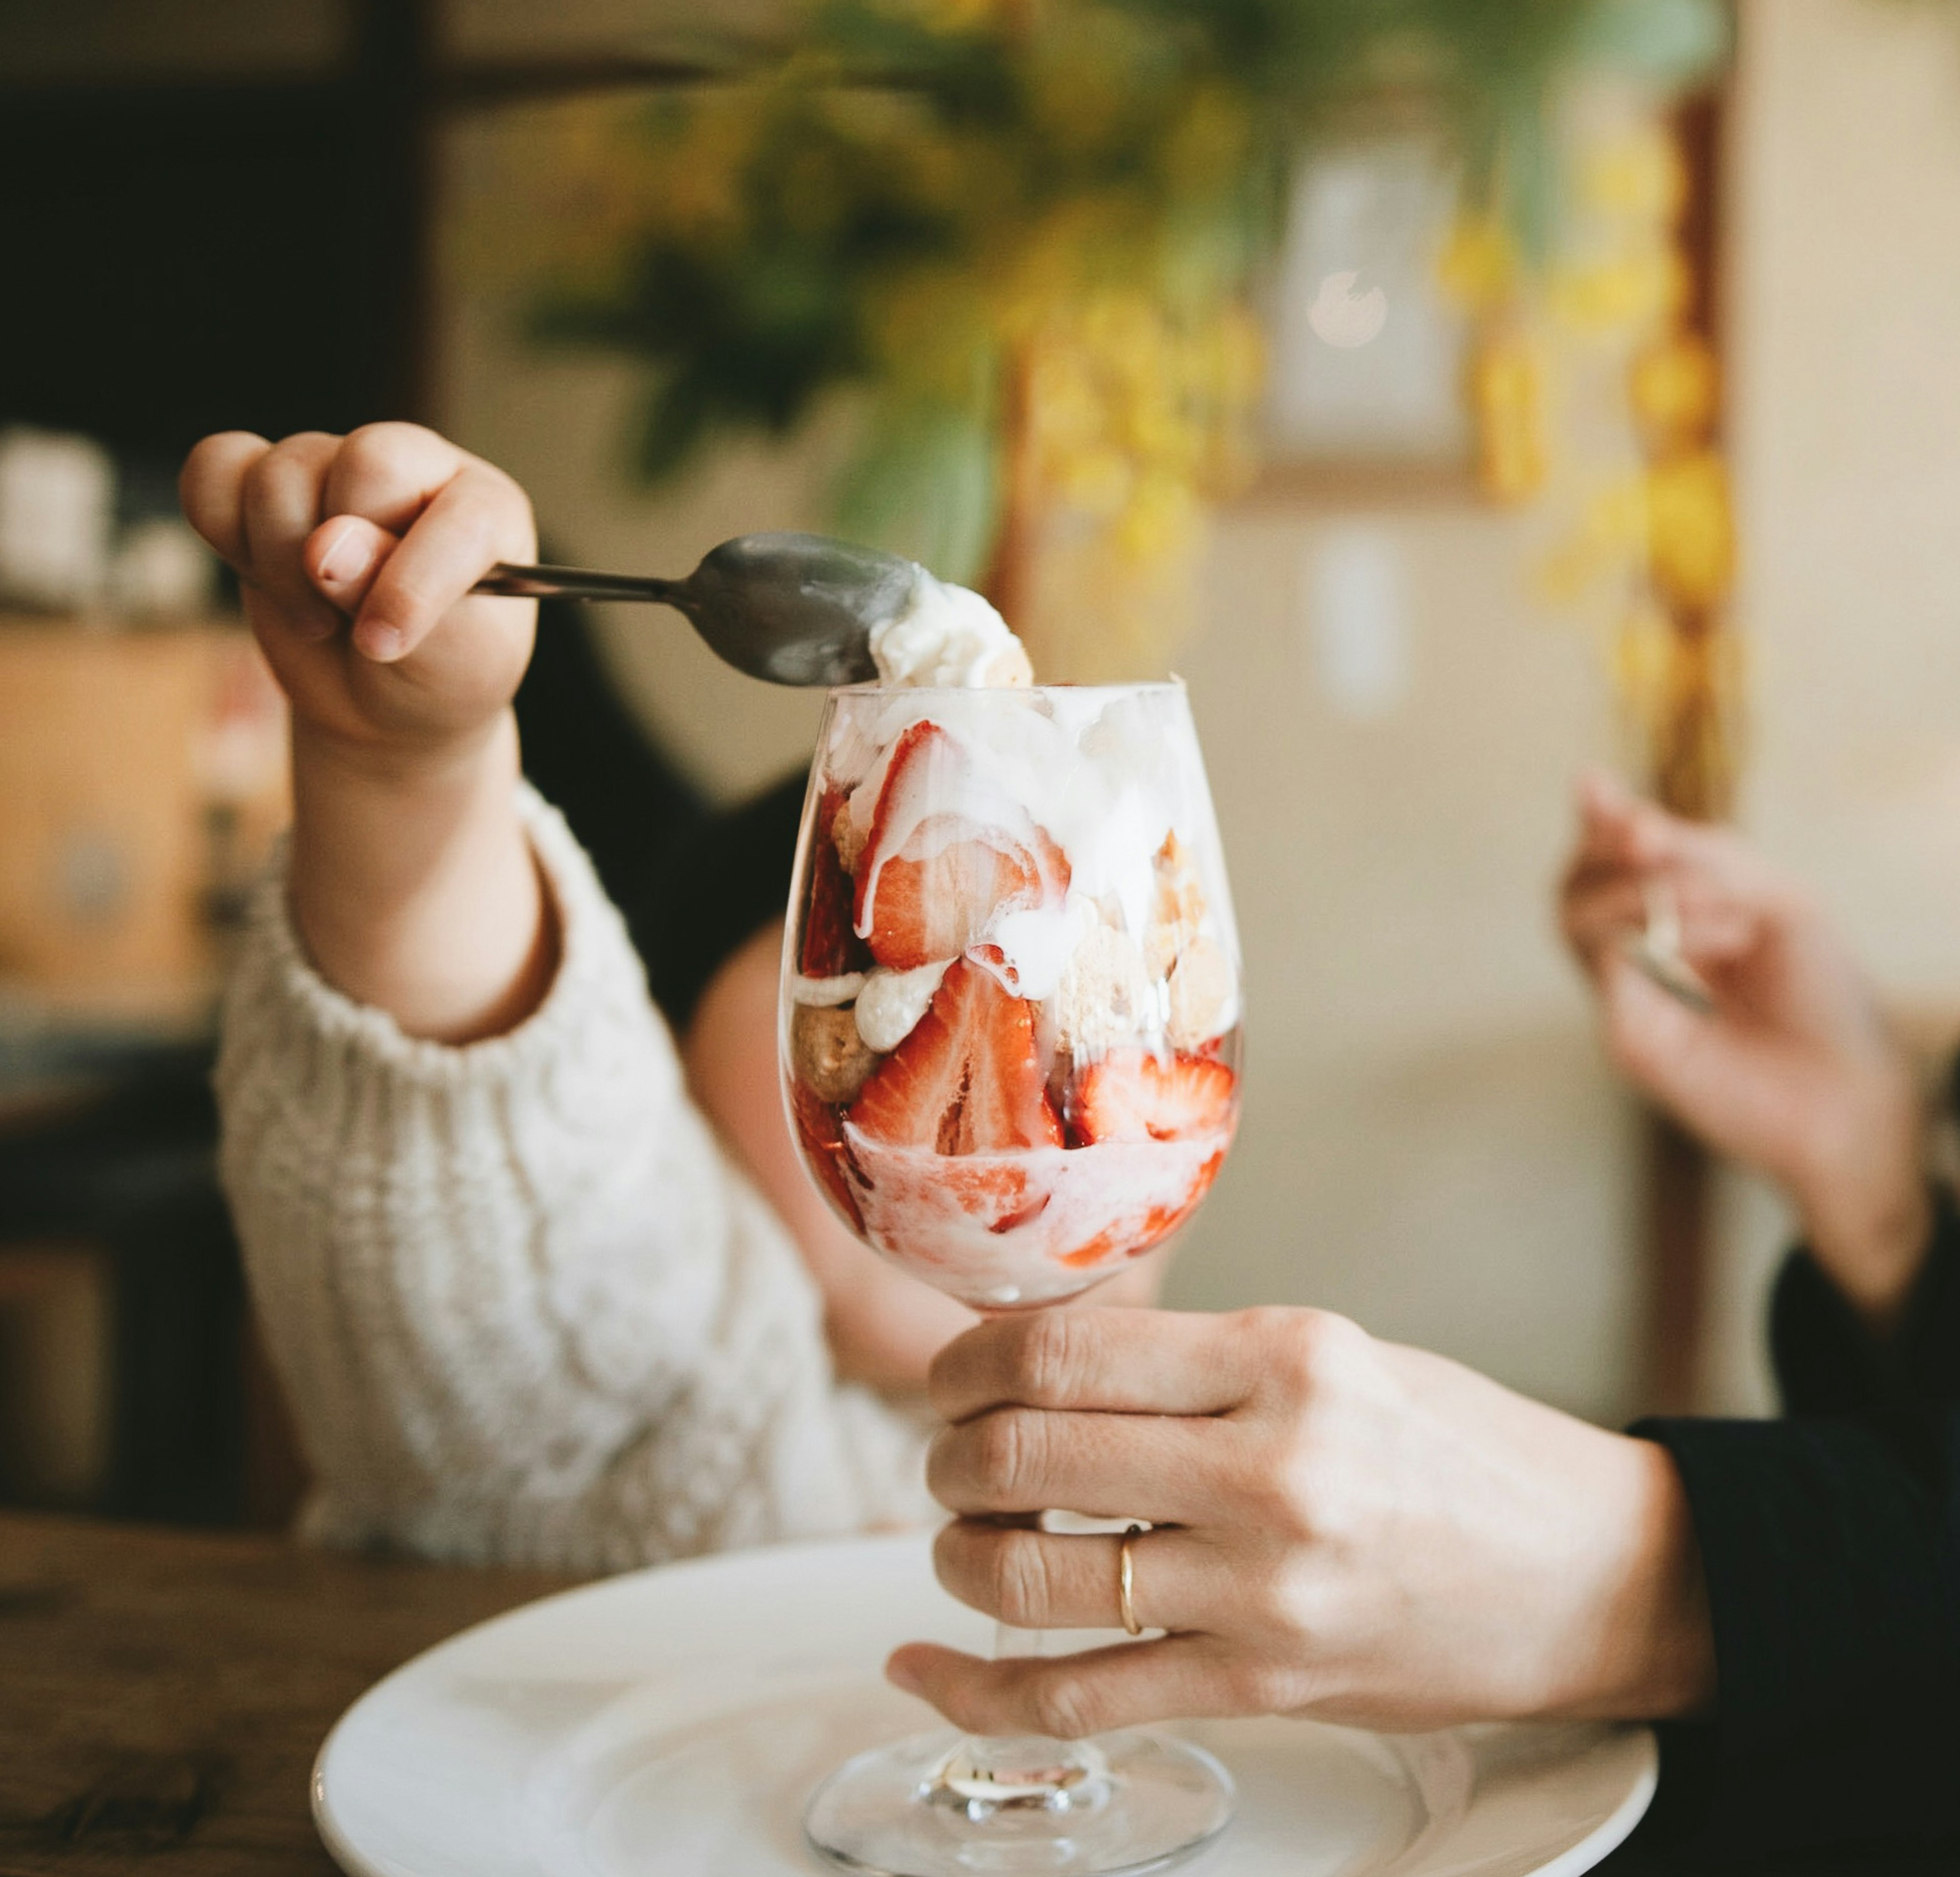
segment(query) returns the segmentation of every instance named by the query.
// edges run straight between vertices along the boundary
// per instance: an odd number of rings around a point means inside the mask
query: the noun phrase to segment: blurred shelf
[[[0,984],[0,1134],[70,1111],[105,1091],[193,1055],[208,1055],[215,1043],[218,986],[215,974],[198,994],[167,1009],[159,1001],[138,1012],[86,1011],[33,998]]]
[[[237,621],[218,619],[123,631],[22,615],[0,615],[0,1106],[30,1099],[34,1090],[138,1068],[157,1050],[182,1047],[211,1036],[223,965],[223,937],[286,813],[284,706]]]

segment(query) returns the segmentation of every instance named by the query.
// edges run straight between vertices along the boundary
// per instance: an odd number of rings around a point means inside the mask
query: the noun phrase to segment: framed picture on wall
[[[1459,190],[1452,167],[1433,139],[1412,132],[1350,144],[1309,159],[1294,177],[1285,238],[1268,288],[1268,383],[1263,425],[1265,465],[1255,495],[1392,495],[1397,492],[1475,495],[1473,420],[1464,390],[1472,332],[1469,316],[1451,302],[1440,283],[1438,262],[1456,213]]]

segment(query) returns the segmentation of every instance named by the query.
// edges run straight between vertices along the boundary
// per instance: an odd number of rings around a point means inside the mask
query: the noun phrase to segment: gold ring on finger
[[[1131,1523],[1119,1545],[1118,1598],[1119,1614],[1122,1627],[1131,1638],[1141,1635],[1144,1628],[1138,1619],[1134,1605],[1134,1543],[1147,1529],[1141,1523]]]

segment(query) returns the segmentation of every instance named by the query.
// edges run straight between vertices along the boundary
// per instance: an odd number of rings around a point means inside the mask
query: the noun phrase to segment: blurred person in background
[[[1144,1646],[988,1663],[922,1644],[892,1657],[892,1678],[975,1732],[1086,1733],[1175,1716],[1289,1713],[1402,1731],[1501,1717],[1626,1718],[1662,1723],[1663,1782],[1649,1831],[1729,1857],[1883,1840],[1951,1853],[1960,1836],[1960,1232],[1951,1195],[1925,1178],[1915,1078],[1861,973],[1810,898],[1728,832],[1684,822],[1597,778],[1581,790],[1581,832],[1560,894],[1563,929],[1595,989],[1612,1057],[1641,1090],[1708,1144],[1779,1184],[1806,1235],[1777,1281],[1771,1339],[1788,1417],[1776,1421],[1653,1419],[1620,1436],[1555,1412],[1435,1355],[1379,1341],[1325,1312],[1274,1308],[1216,1318],[1127,1312],[982,1325],[954,1342],[934,1365],[933,1399],[952,1425],[935,1440],[928,1478],[956,1518],[937,1543],[939,1574],[956,1595],[1017,1626],[1101,1628],[1115,1622],[1122,1540],[1030,1530],[1025,1516],[1048,1505],[1150,1523],[1130,1541],[1136,1620],[1169,1634]],[[1628,954],[1657,885],[1674,896],[1684,958],[1713,993],[1706,1012],[1669,994]]]

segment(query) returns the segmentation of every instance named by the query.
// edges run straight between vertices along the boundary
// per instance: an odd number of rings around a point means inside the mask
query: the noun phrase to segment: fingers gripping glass
[[[868,1245],[926,1282],[984,1312],[1029,1309],[1077,1295],[1160,1243],[1194,1212],[1221,1166],[1236,1127],[1241,1029],[1239,953],[1209,793],[1182,686],[942,691],[850,687],[830,694],[806,801],[782,978],[778,1041],[788,1113],[807,1165],[839,1217]],[[819,1787],[804,1819],[811,1844],[839,1866],[899,1877],[1034,1871],[1079,1877],[1163,1869],[1214,1837],[1230,1817],[1230,1781],[1210,1755],[1179,1740],[1134,1731],[1087,1742],[963,1739],[944,1731],[860,1755]],[[1128,1570],[1111,1599],[1134,1624]]]

